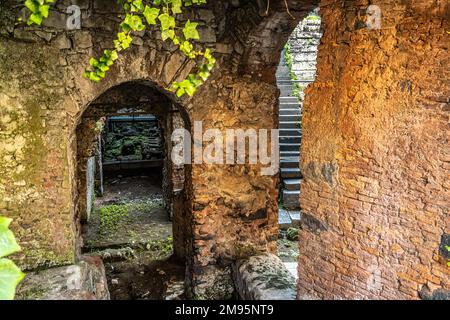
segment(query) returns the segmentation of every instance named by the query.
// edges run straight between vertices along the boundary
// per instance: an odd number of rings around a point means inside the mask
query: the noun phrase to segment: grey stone
[[[53,37],[53,34],[51,32],[39,31],[35,31],[35,34],[39,36],[41,38],[47,41],[48,42],[50,42]]]
[[[207,23],[209,23],[215,19],[214,13],[210,10],[203,9],[199,9],[198,12],[199,19]]]
[[[277,256],[267,253],[237,261],[233,266],[233,274],[235,281],[236,289],[241,299],[248,300],[296,300],[296,279],[286,267],[284,263]]]
[[[35,34],[29,31],[21,29],[15,29],[14,32],[14,38],[31,42],[35,42],[39,40],[38,36]]]
[[[76,32],[74,36],[74,44],[76,48],[81,49],[86,49],[92,47],[92,38],[89,32]]]
[[[29,273],[19,286],[16,298],[19,300],[110,300],[104,266],[100,258],[96,257],[85,257],[78,264],[55,268]]]
[[[61,34],[52,41],[52,45],[58,48],[59,49],[70,49],[71,47],[71,42],[69,38],[64,34]]]
[[[198,30],[200,36],[200,40],[198,40],[199,42],[206,43],[211,43],[216,42],[216,35],[215,30],[209,27],[201,26],[203,27],[199,27]]]
[[[46,27],[58,29],[66,29],[67,27],[67,16],[66,14],[51,10],[47,19],[44,19],[44,20],[42,24],[45,28]]]

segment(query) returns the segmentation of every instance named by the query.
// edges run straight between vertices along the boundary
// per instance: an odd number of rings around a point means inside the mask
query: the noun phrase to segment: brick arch
[[[72,139],[76,142],[70,151],[75,159],[74,178],[71,182],[72,186],[74,221],[76,232],[76,252],[80,255],[81,247],[80,222],[87,222],[86,209],[86,174],[87,160],[95,155],[95,149],[99,134],[96,130],[97,122],[103,117],[124,114],[152,114],[158,118],[165,133],[165,157],[163,175],[164,199],[168,208],[173,208],[174,234],[174,253],[176,258],[185,259],[184,237],[188,232],[185,220],[189,212],[189,200],[187,193],[191,188],[190,170],[188,165],[184,167],[184,187],[180,193],[175,196],[173,192],[173,165],[170,158],[170,138],[173,128],[169,126],[174,116],[180,117],[184,123],[183,128],[190,130],[189,116],[184,108],[172,100],[166,90],[159,88],[149,80],[133,80],[116,85],[108,89],[87,105],[76,124],[75,135]]]
[[[307,1],[251,1],[246,3],[238,10],[230,15],[233,27],[235,47],[239,49],[234,52],[234,59],[239,62],[235,64],[235,69],[241,74],[248,74],[273,84],[275,80],[275,72],[280,60],[280,54],[289,37],[297,26],[300,20],[308,15],[312,10],[318,6],[319,0],[309,0]],[[289,11],[285,8],[287,3]]]

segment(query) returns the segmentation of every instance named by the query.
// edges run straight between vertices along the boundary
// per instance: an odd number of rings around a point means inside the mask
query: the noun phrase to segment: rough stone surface
[[[104,266],[100,258],[96,257],[84,257],[78,264],[55,268],[29,273],[19,286],[16,298],[20,300],[109,300],[110,296],[108,290]]]
[[[365,26],[367,1],[322,1],[320,7],[324,35],[319,46],[317,79],[307,88],[303,114],[303,140],[301,165],[305,178],[301,187],[302,224],[307,223],[300,231],[299,281],[298,286],[299,298],[342,299],[418,299],[422,286],[427,285],[432,292],[437,289],[450,290],[450,270],[439,253],[441,236],[450,230],[449,140],[450,132],[448,125],[450,86],[444,64],[448,60],[449,38],[445,31],[448,27],[448,5],[443,1],[384,1],[379,3],[382,14],[382,29],[369,31]]]
[[[433,290],[450,288],[449,271],[439,252],[441,236],[449,233],[449,165],[450,161],[448,119],[450,90],[447,79],[448,57],[448,20],[444,1],[382,1],[383,29],[370,31],[359,27],[369,1],[321,1],[324,35],[319,51],[318,76],[315,83],[308,88],[303,117],[302,171],[305,178],[301,192],[302,209],[328,228],[322,232],[300,229],[299,297],[338,298],[418,298],[418,291],[425,283]],[[80,136],[95,142],[94,127],[87,117],[95,118],[111,111],[91,103],[110,89],[129,84],[136,89],[140,84],[152,92],[158,92],[179,109],[187,124],[202,119],[204,130],[238,128],[270,129],[276,127],[278,90],[275,85],[275,72],[282,48],[299,20],[317,5],[317,1],[287,1],[296,19],[289,18],[282,0],[272,2],[269,14],[265,15],[265,3],[257,1],[211,1],[203,9],[209,11],[202,22],[214,30],[220,53],[213,42],[204,43],[216,54],[218,64],[212,76],[193,98],[178,99],[164,90],[170,80],[183,78],[194,67],[173,55],[173,47],[162,42],[155,33],[144,33],[139,42],[122,55],[104,81],[96,85],[80,77],[91,57],[112,46],[113,37],[118,29],[118,19],[111,19],[111,1],[85,0],[82,7],[82,30],[66,31],[64,26],[66,1],[58,2],[58,11],[53,10],[45,27],[26,27],[14,25],[19,12],[18,0],[5,0],[0,5],[0,213],[14,219],[12,227],[23,249],[14,259],[24,269],[34,269],[75,263],[81,243],[79,232],[79,203],[85,203],[79,178],[84,174],[78,164],[81,156],[93,156],[77,150]],[[183,198],[184,228],[189,297],[224,298],[232,289],[230,266],[234,260],[261,252],[276,252],[278,177],[260,176],[260,165],[202,165],[185,167],[185,192]],[[227,286],[218,292],[209,289],[219,281]],[[71,45],[58,39],[64,33]],[[52,37],[41,38],[42,32],[51,33]],[[179,19],[200,13],[190,12]]]
[[[111,3],[104,7],[99,0],[88,1],[82,5],[82,30],[66,31],[65,24],[67,2],[58,3],[58,11],[52,10],[49,19],[43,27],[14,26],[15,19],[19,14],[18,0],[2,1],[2,15],[11,16],[0,21],[1,36],[0,41],[0,98],[1,116],[0,209],[2,213],[14,219],[13,228],[24,250],[13,258],[25,269],[42,268],[74,263],[82,245],[80,234],[80,219],[86,199],[84,183],[86,158],[94,155],[96,137],[95,120],[114,109],[105,109],[98,98],[108,91],[108,99],[116,99],[111,89],[128,84],[136,89],[139,83],[149,89],[140,92],[165,92],[161,95],[182,110],[184,120],[189,124],[202,119],[204,130],[215,128],[224,132],[229,128],[271,129],[275,127],[278,91],[275,85],[274,73],[282,47],[298,20],[289,18],[282,1],[273,3],[271,15],[264,17],[262,3],[244,2],[232,7],[228,1],[214,1],[204,7],[204,22],[201,14],[197,19],[202,24],[208,22],[208,42],[219,38],[221,53],[215,51],[215,41],[203,44],[215,52],[218,64],[211,78],[197,93],[196,97],[179,99],[164,90],[169,81],[182,79],[194,67],[173,54],[173,48],[159,39],[157,33],[146,33],[138,36],[143,40],[122,55],[104,81],[95,85],[81,76],[91,57],[112,46],[113,37],[118,29],[118,19],[111,19]],[[186,169],[185,194],[182,198],[185,238],[183,244],[187,254],[188,279],[191,297],[216,298],[228,296],[232,288],[230,265],[234,258],[253,252],[275,252],[277,233],[277,177],[260,176],[260,165],[220,166],[195,165]],[[314,4],[291,3],[292,12],[299,18],[311,10]],[[210,291],[211,284],[227,277],[231,280],[222,282],[228,287],[220,290],[225,296]],[[50,43],[38,36],[35,31],[52,33]],[[199,13],[193,9],[180,19]],[[20,32],[32,38],[13,37]]]
[[[246,259],[238,260],[233,266],[233,271],[237,293],[241,299],[248,300],[296,300],[296,281],[294,277],[286,267],[286,265],[276,256],[272,254],[265,254],[263,255],[253,256]]]

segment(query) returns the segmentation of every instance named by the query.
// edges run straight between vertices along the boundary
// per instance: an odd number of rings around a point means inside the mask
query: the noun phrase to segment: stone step
[[[296,115],[300,116],[301,112],[300,114],[300,108],[293,108],[289,109],[283,109],[279,111],[280,116],[289,115]]]
[[[279,128],[282,129],[299,129],[301,126],[301,122],[297,121],[281,121],[283,122],[279,122]]]
[[[288,190],[284,190],[282,191],[283,195],[283,208],[293,210],[301,208],[300,207],[300,191],[298,190],[294,191]]]
[[[298,97],[279,97],[279,102],[280,104],[285,103],[297,103],[299,102],[297,98]]]
[[[292,103],[281,103],[279,104],[279,108],[280,110],[289,109],[300,109],[301,107],[301,105],[299,101]]]
[[[276,78],[283,77],[289,77],[290,75],[290,69],[286,66],[279,66],[279,67],[276,72]]]
[[[280,144],[300,144],[301,142],[301,136],[293,136],[289,137],[285,136],[280,136],[279,139]]]
[[[282,75],[276,77],[277,82],[280,81],[291,81],[292,79],[289,73],[285,75]]]
[[[312,80],[304,79],[301,79],[297,80],[277,80],[277,84],[278,88],[279,88],[283,86],[289,86],[293,87],[294,84],[298,84],[304,87],[305,87],[314,81]]]
[[[281,176],[283,179],[300,179],[301,177],[301,173],[300,168],[280,168]]]
[[[292,210],[288,211],[289,214],[291,219],[294,226],[299,226],[300,224],[301,214],[300,210]]]
[[[281,209],[279,209],[278,216],[278,223],[280,228],[283,229],[287,229],[291,227],[292,225],[292,220],[288,211]]]
[[[300,148],[299,150],[291,151],[281,151],[280,149],[280,158],[286,158],[295,157],[299,157],[300,155]]]
[[[283,96],[291,96],[291,94],[293,91],[293,86],[291,85],[281,85],[277,87],[280,89],[280,95]]]
[[[321,34],[320,30],[304,30],[298,38],[299,39],[320,39],[322,36],[322,32]]]
[[[279,122],[301,122],[301,115],[279,115]]]
[[[299,168],[299,157],[290,157],[286,158],[280,158],[280,167],[283,168]]]
[[[300,143],[279,143],[280,151],[299,151],[300,149]]]
[[[300,187],[301,179],[284,179],[283,181],[284,189],[293,191],[298,190],[300,190]],[[298,162],[297,165],[299,165]]]
[[[281,136],[286,137],[294,137],[301,136],[302,134],[302,130],[299,128],[290,128],[288,129],[280,129],[279,134],[281,138]]]

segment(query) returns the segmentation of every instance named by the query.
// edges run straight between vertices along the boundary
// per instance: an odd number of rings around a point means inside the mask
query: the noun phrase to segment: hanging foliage
[[[94,82],[100,82],[105,76],[119,56],[120,52],[129,48],[133,40],[133,32],[142,31],[148,27],[159,28],[163,41],[171,41],[186,58],[197,61],[201,60],[196,73],[191,73],[183,80],[179,82],[173,82],[168,89],[175,92],[179,98],[185,94],[192,96],[200,85],[208,79],[216,61],[209,49],[201,50],[195,50],[192,41],[201,39],[197,30],[198,23],[189,20],[182,26],[177,26],[176,15],[182,13],[184,8],[196,5],[206,4],[206,0],[117,0],[124,10],[124,17],[120,25],[120,30],[117,34],[113,48],[105,51],[100,58],[90,58],[90,66],[82,75]],[[56,0],[25,0],[25,5],[31,13],[27,21],[29,25],[35,24],[41,25],[42,21],[48,17],[50,5]]]
[[[8,229],[12,219],[0,217],[0,300],[10,300],[14,299],[16,287],[24,277],[25,275],[10,259],[4,258],[7,256],[21,250],[19,245],[17,243],[13,233]]]

